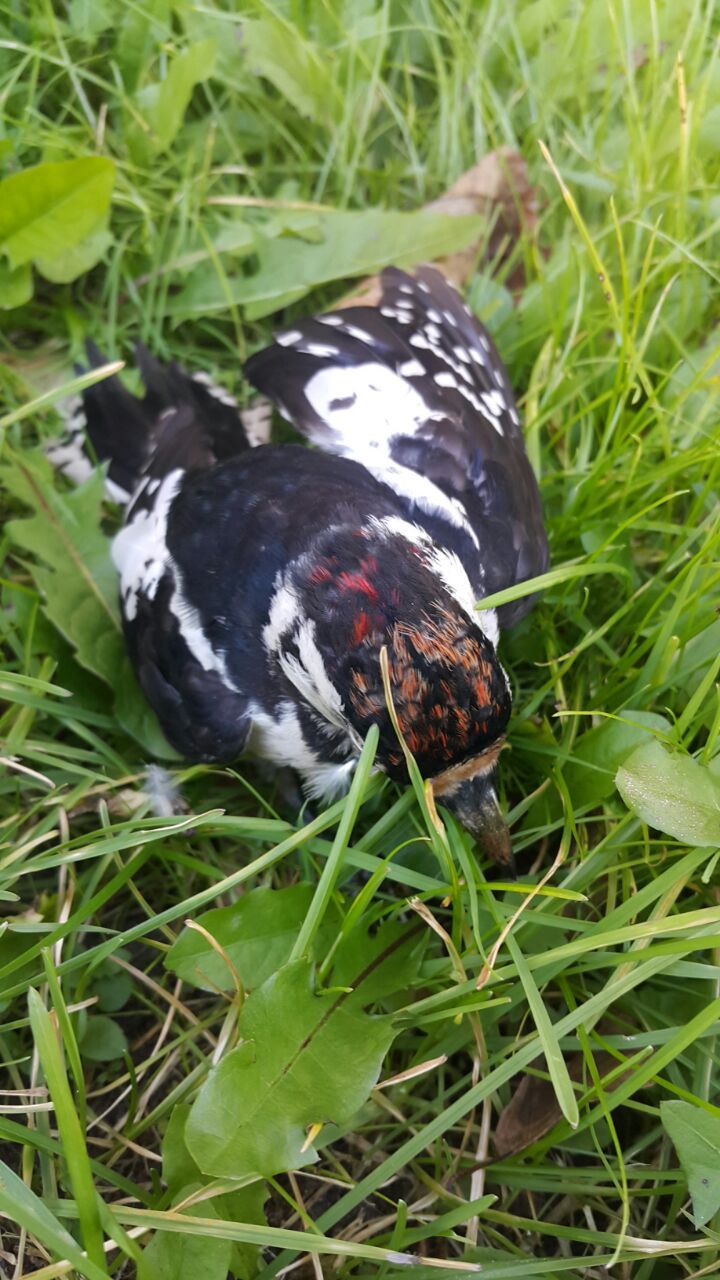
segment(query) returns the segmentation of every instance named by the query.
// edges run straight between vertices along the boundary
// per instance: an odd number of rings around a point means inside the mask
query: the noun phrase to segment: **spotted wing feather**
[[[380,307],[349,308],[298,323],[245,365],[248,378],[312,441],[324,449],[357,459],[398,494],[412,517],[460,555],[477,595],[489,594],[541,573],[547,565],[547,544],[537,484],[526,454],[516,404],[503,365],[490,337],[446,280],[433,268],[420,268],[414,278],[392,267],[383,272]],[[504,607],[499,618],[506,627],[519,619],[532,606],[528,598]]]

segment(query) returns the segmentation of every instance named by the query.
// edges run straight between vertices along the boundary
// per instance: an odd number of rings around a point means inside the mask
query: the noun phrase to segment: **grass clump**
[[[264,1277],[290,1269],[387,1279],[415,1263],[492,1277],[710,1277],[720,1268],[720,1103],[718,1097],[720,772],[717,241],[719,201],[717,11],[710,3],[538,3],[522,6],[443,0],[222,6],[163,2],[19,6],[0,2],[0,385],[3,402],[2,645],[0,884],[7,924],[0,940],[3,1265],[11,1276]],[[42,395],[69,381],[86,335],[120,359],[135,339],[237,387],[239,360],[304,307],[330,304],[351,278],[412,250],[401,214],[430,201],[485,152],[503,144],[523,152],[537,196],[538,222],[473,275],[467,297],[493,331],[524,405],[529,448],[542,480],[554,565],[536,611],[502,642],[517,696],[503,778],[522,874],[518,886],[501,884],[449,819],[441,830],[421,797],[371,775],[372,739],[351,796],[304,821],[248,761],[226,771],[172,762],[124,667],[107,541],[118,519],[95,480],[73,493],[45,467],[37,448],[58,426]],[[163,817],[147,764],[164,758],[182,799]],[[22,227],[9,218],[20,175],[29,204],[39,164],[45,201]],[[415,223],[425,253],[446,252],[441,224]],[[51,187],[66,212],[60,244],[47,224]]]

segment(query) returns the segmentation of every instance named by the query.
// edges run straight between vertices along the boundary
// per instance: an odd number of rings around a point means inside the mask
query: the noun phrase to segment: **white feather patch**
[[[205,387],[211,396],[226,406],[238,409],[237,401],[233,395],[222,385],[213,381],[211,377],[203,371],[199,371],[192,374],[192,380]]]
[[[252,726],[249,741],[250,748],[258,755],[277,764],[290,766],[302,772],[314,769],[321,761],[305,740],[296,709],[292,703],[288,701],[279,704],[275,715],[270,715],[253,702],[249,709]]]
[[[357,763],[357,757],[353,756],[341,763],[331,762],[319,763],[304,773],[304,790],[309,799],[321,799],[329,802],[337,798],[347,790]]]
[[[164,767],[156,764],[152,764],[147,767],[145,778],[145,792],[150,803],[152,814],[157,817],[171,817],[183,812],[183,801],[180,789],[173,775]]]
[[[303,697],[318,713],[325,720],[347,733],[349,729],[342,700],[338,691],[332,682],[325,668],[322,656],[315,640],[315,623],[307,618],[297,626],[291,638],[298,649],[299,656],[281,651],[279,655],[280,665],[289,680]]]
[[[161,482],[152,510],[138,510],[116,536],[112,545],[112,557],[119,574],[124,614],[130,622],[135,618],[137,611],[137,599],[140,592],[153,600],[160,581],[168,566],[169,556],[166,540],[167,522],[169,507],[180,485],[184,472],[180,467],[169,473]]]
[[[452,551],[435,545],[426,558],[429,567],[440,579],[448,592],[472,620],[477,624],[477,615],[474,608],[475,596],[467,573],[458,556]]]
[[[436,573],[459,606],[483,633],[496,650],[500,637],[500,627],[495,609],[475,609],[475,592],[459,556],[444,547],[434,547],[429,557],[430,568]]]
[[[283,636],[289,634],[296,624],[304,619],[304,614],[297,594],[293,588],[286,580],[284,574],[280,573],[276,579],[269,609],[268,622],[263,630],[263,642],[267,651],[275,654],[278,650]]]
[[[496,649],[500,636],[500,629],[496,611],[497,610],[491,608],[474,612],[474,620]]]
[[[240,410],[240,417],[246,436],[252,448],[269,443],[271,438],[272,416],[272,403],[264,397],[260,397],[257,401],[247,408]]]
[[[356,754],[342,762],[323,761],[305,740],[296,708],[290,701],[279,704],[275,715],[271,715],[254,703],[250,705],[251,730],[249,747],[255,754],[280,766],[292,767],[302,774],[304,789],[309,798],[331,800],[346,790],[357,762]]]
[[[314,411],[334,432],[334,451],[360,462],[377,478],[427,513],[443,517],[456,527],[462,528],[477,546],[477,539],[468,521],[464,506],[459,500],[448,496],[428,478],[395,462],[391,455],[392,440],[397,436],[414,434],[430,417],[430,411],[419,391],[387,366],[372,361],[351,367],[334,366],[317,371],[305,386],[305,395]]]
[[[238,692],[238,688],[229,675],[224,654],[213,648],[204,631],[199,613],[183,594],[179,569],[169,556],[167,566],[172,568],[176,585],[168,606],[178,622],[180,632],[192,655],[204,670],[217,672],[228,687]]]
[[[82,432],[78,434],[67,435],[59,439],[50,441],[45,449],[45,454],[53,467],[75,484],[80,485],[91,477],[95,469],[89,457],[84,449],[84,438]]]
[[[372,517],[369,524],[379,532],[401,536],[414,545],[423,546],[431,546],[431,539],[427,532],[419,525],[396,516],[391,516],[382,518]]]
[[[395,516],[378,519],[373,517],[369,524],[378,531],[402,537],[422,550],[425,561],[463,610],[482,631],[496,648],[500,633],[496,610],[490,609],[478,612],[475,606],[476,600],[475,593],[467,573],[459,557],[453,551],[436,545],[425,531],[418,525]]]

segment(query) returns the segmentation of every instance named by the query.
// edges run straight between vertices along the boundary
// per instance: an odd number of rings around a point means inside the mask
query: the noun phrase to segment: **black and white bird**
[[[113,545],[124,630],[138,680],[172,746],[197,761],[230,761],[246,750],[299,772],[310,796],[329,797],[346,787],[371,724],[380,728],[376,766],[398,780],[405,776],[404,756],[389,716],[379,662],[386,647],[392,696],[403,738],[435,793],[499,864],[510,864],[510,844],[493,783],[511,708],[510,684],[496,653],[501,628],[513,625],[532,605],[528,597],[495,610],[475,611],[476,599],[544,572],[549,558],[538,487],[526,454],[516,404],[504,368],[490,337],[442,275],[426,266],[412,276],[392,267],[383,272],[379,307],[351,307],[299,321],[246,363],[245,375],[314,448],[293,444],[251,446],[233,398],[173,364],[163,367],[141,347],[136,355],[147,393],[141,401],[113,377],[87,390],[73,418],[74,431],[86,430],[96,459],[107,462],[112,494],[127,503],[126,520]],[[72,448],[55,460],[67,468]]]

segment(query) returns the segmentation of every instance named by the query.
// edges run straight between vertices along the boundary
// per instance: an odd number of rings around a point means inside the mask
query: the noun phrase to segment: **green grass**
[[[52,281],[0,253],[0,304],[21,303],[0,313],[0,416],[3,420],[2,645],[0,883],[9,926],[0,937],[1,1211],[6,1275],[173,1278],[269,1277],[302,1259],[300,1274],[393,1278],[413,1254],[427,1276],[447,1264],[488,1277],[704,1277],[720,1274],[720,912],[716,857],[720,836],[719,276],[720,78],[717,6],[688,0],[542,0],[526,5],[466,0],[292,0],[231,6],[156,0],[18,4],[0,0],[0,178],[42,163],[102,155],[116,162],[108,239],[86,244],[73,282]],[[515,687],[515,712],[501,776],[522,878],[506,887],[449,820],[438,830],[419,790],[403,792],[369,773],[373,742],[352,795],[306,821],[249,761],[227,770],[171,765],[186,808],[172,819],[154,817],[145,772],[156,733],[121,670],[106,539],[118,519],[95,485],[75,495],[37,464],[37,446],[58,428],[52,409],[27,404],[69,380],[87,334],[112,358],[126,358],[133,339],[238,386],[239,361],[294,315],[345,291],[364,209],[411,210],[432,199],[486,151],[504,144],[521,150],[537,193],[539,226],[471,279],[467,296],[494,333],[524,408],[529,451],[540,473],[554,566],[536,609],[501,645]],[[494,1147],[500,1116],[523,1080],[536,1091],[510,1151]],[[296,273],[325,237],[325,262],[300,299]],[[273,1148],[258,1179],[253,1143]],[[327,209],[358,211],[358,221],[333,222]],[[506,282],[521,269],[524,281],[515,304]],[[292,1055],[305,1035],[318,1055]],[[318,1158],[300,1152],[307,1132]]]

